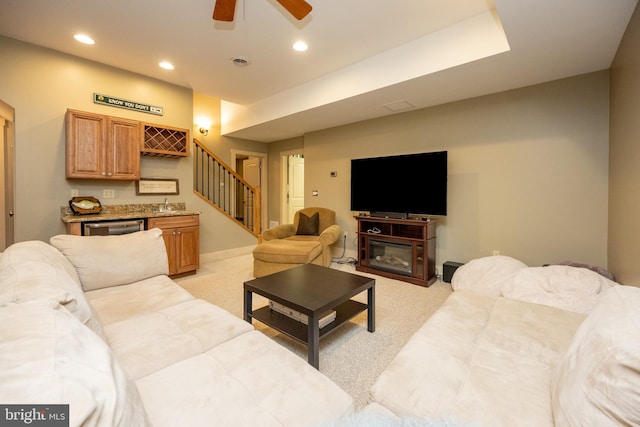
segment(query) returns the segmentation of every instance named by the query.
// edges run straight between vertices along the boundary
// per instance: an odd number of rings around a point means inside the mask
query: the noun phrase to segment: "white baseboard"
[[[256,245],[252,245],[250,246],[230,249],[226,250],[200,254],[200,262],[204,263],[222,260],[239,256],[244,255],[251,254]]]

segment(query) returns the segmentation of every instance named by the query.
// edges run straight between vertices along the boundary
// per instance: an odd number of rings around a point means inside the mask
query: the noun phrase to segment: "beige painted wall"
[[[16,109],[16,241],[37,239],[47,241],[52,235],[66,232],[59,216],[60,207],[68,203],[71,188],[78,189],[81,195],[95,195],[104,204],[161,203],[165,196],[136,196],[134,182],[79,180],[65,180],[65,157],[64,116],[67,108],[82,110],[191,129],[193,125],[194,109],[215,110],[217,100],[201,99],[193,96],[191,89],[181,87],[10,39],[0,36],[0,99]],[[188,209],[201,211],[201,253],[252,245],[256,243],[255,237],[224,217],[193,194],[192,158],[170,159],[142,157],[140,174],[144,177],[170,177],[179,179],[181,194],[168,197],[171,202],[186,202]],[[92,99],[95,92],[164,107],[164,116],[159,116],[94,104]],[[210,131],[212,145],[224,156],[232,145],[267,148],[261,143],[243,143],[219,137],[219,124]],[[102,189],[115,189],[116,199],[102,199]]]
[[[202,118],[210,119],[212,124],[206,137],[198,131],[198,126],[194,124],[192,137],[202,143],[228,165],[231,165],[231,149],[238,149],[256,152],[268,152],[268,147],[264,143],[224,137],[220,134],[221,129],[220,116],[220,102],[218,98],[198,94],[194,94],[193,114],[194,122]],[[256,245],[258,239],[233,222],[229,220],[221,213],[198,197],[193,201],[193,205],[198,207],[201,212],[201,253],[206,253]],[[193,177],[192,161],[188,167],[188,173]],[[192,178],[189,189],[194,187]]]
[[[279,159],[276,153],[305,145],[307,205],[324,205],[338,211],[338,222],[353,235],[355,223],[349,210],[349,159],[357,157],[418,152],[446,149],[450,151],[450,215],[439,222],[437,264],[450,260],[466,261],[474,257],[490,254],[493,249],[518,257],[531,265],[568,259],[606,266],[608,176],[608,72],[602,72],[308,134],[305,138],[266,145],[219,136],[216,120],[204,142],[224,159],[231,147],[269,152],[269,219],[279,218],[278,201]],[[0,37],[0,99],[16,108],[16,157],[17,163],[16,240],[46,239],[65,230],[59,218],[59,207],[67,203],[72,188],[100,197],[103,188],[114,188],[117,196],[113,203],[161,203],[162,197],[136,196],[134,183],[67,181],[64,177],[64,113],[68,107],[193,129],[193,119],[197,111],[219,112],[218,99],[194,96],[190,90],[31,45]],[[205,210],[204,202],[192,194],[192,159],[179,160],[143,158],[142,176],[167,176],[180,178],[181,195],[169,197],[171,201],[185,201],[190,209]],[[214,209],[203,212],[202,253],[253,245],[256,239],[246,232],[233,230]],[[160,117],[92,104],[94,91],[163,106],[166,114]],[[339,171],[337,179],[328,177],[331,170]],[[320,197],[310,197],[313,189],[320,190]],[[355,248],[351,236],[348,248]]]
[[[609,266],[621,283],[629,285],[640,286],[640,191],[640,65],[640,10],[637,8],[628,26],[611,68],[610,166],[609,231],[608,254]]]
[[[354,158],[445,150],[449,151],[448,217],[438,219],[436,264],[440,265],[448,260],[465,262],[476,257],[491,255],[493,250],[518,258],[530,265],[570,260],[603,266],[607,264],[608,136],[608,71],[604,71],[572,78],[312,133],[305,136],[305,206],[320,205],[337,211],[337,221],[349,234],[347,250],[354,250],[356,222],[350,209],[350,159]],[[416,186],[417,195],[428,198],[428,182],[406,184]],[[384,173],[371,184],[384,188]],[[311,190],[319,190],[319,197],[311,197]],[[337,171],[337,178],[330,177],[330,171]]]

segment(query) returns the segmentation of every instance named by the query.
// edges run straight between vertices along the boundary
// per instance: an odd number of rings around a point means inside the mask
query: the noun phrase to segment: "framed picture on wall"
[[[136,181],[136,195],[175,195],[179,194],[179,179],[163,178],[140,178],[140,180]]]

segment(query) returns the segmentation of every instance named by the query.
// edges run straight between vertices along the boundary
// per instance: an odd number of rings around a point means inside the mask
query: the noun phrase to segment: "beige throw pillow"
[[[52,237],[50,241],[53,246],[60,250],[74,266],[78,274],[84,291],[92,290],[131,283],[158,275],[168,274],[168,259],[161,229],[156,228],[149,230],[115,236],[86,236],[60,235]]]
[[[556,426],[636,426],[640,424],[640,288],[618,285],[605,291],[600,297],[593,310],[579,327],[569,348],[555,369],[551,384],[552,408]]]

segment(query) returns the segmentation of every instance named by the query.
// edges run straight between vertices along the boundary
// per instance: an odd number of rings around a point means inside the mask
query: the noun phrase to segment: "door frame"
[[[4,251],[4,249],[14,243],[15,239],[15,134],[15,109],[1,100],[0,101],[0,150],[3,150],[0,154],[1,159],[0,172],[0,185],[2,186],[0,198],[0,203],[2,210],[4,216],[0,225],[0,252]]]
[[[267,219],[268,217],[267,201],[268,177],[268,154],[263,152],[256,152],[234,149],[230,149],[231,159],[230,165],[236,173],[238,172],[236,169],[237,159],[239,156],[246,157],[254,157],[261,158],[262,163],[261,172],[261,186],[260,190],[261,196],[261,228],[260,233],[268,227]]]
[[[287,195],[288,187],[287,189],[288,175],[289,172],[288,167],[288,156],[299,154],[304,155],[304,148],[299,148],[299,149],[284,151],[280,152],[280,167],[281,171],[280,182],[280,213],[279,218],[280,224],[284,223],[288,220],[286,217],[286,212],[288,211],[287,200]],[[293,218],[290,218],[291,222],[293,222]]]

